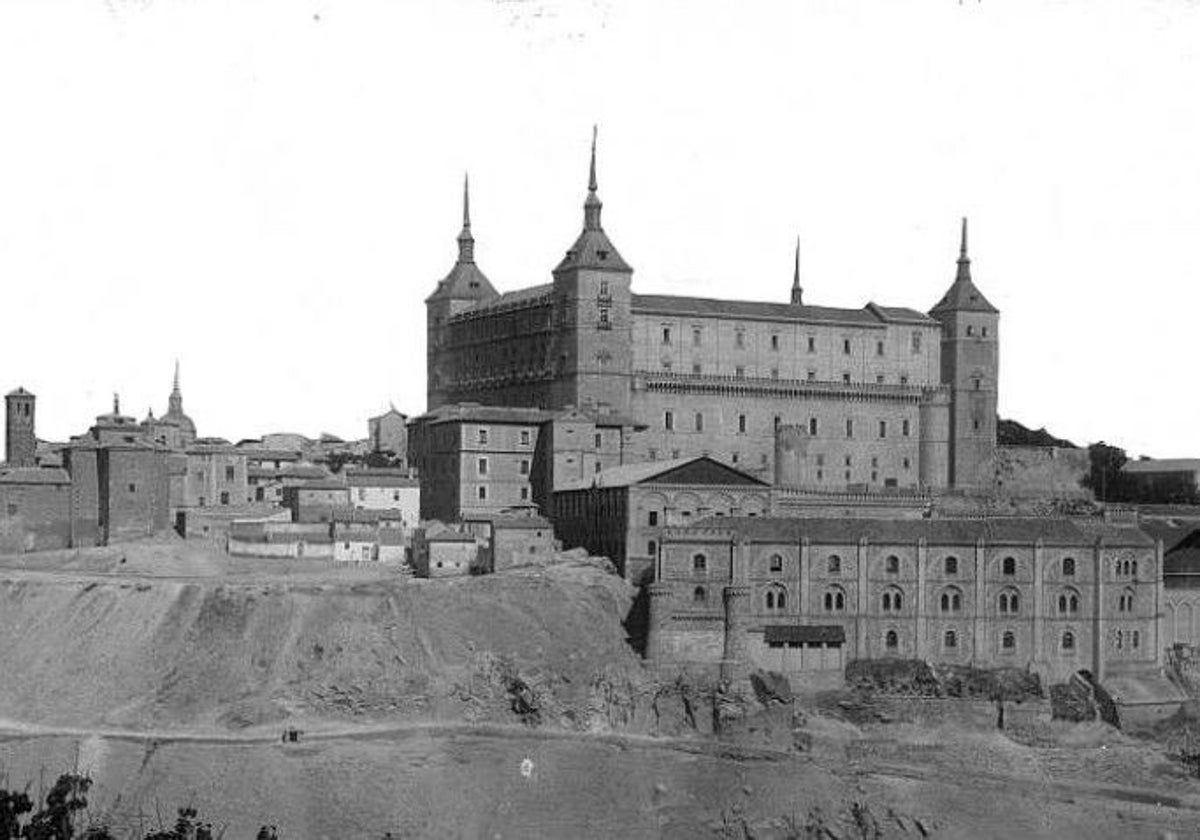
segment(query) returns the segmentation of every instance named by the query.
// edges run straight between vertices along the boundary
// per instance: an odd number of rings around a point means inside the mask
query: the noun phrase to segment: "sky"
[[[581,227],[592,125],[599,125],[599,182],[606,230],[634,270],[634,292],[787,301],[795,237],[800,236],[805,301],[830,306],[897,305],[929,310],[953,280],[960,217],[969,216],[974,279],[1001,314],[1000,414],[1084,444],[1102,439],[1141,456],[1200,456],[1194,367],[1200,264],[1200,4],[1191,0],[844,0],[781,2],[491,0],[385,2],[7,1],[0,4],[0,287],[3,316],[0,391],[23,385],[38,395],[38,437],[59,440],[84,431],[118,392],[126,414],[164,413],[175,359],[181,363],[184,404],[202,434],[236,440],[273,431],[365,437],[367,418],[394,406],[411,415],[425,410],[424,301],[455,260],[463,173],[469,171],[477,262],[501,292],[544,282]]]

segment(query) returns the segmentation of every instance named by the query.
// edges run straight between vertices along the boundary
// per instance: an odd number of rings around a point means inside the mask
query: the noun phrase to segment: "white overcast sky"
[[[281,430],[358,437],[390,401],[410,415],[424,410],[424,299],[454,262],[462,173],[470,170],[477,261],[501,291],[543,282],[580,227],[591,125],[600,125],[599,178],[606,230],[634,269],[635,291],[786,301],[795,235],[801,235],[806,301],[827,305],[932,307],[953,278],[960,215],[970,216],[974,279],[1002,313],[1000,414],[1084,443],[1104,439],[1136,454],[1200,456],[1195,365],[1200,269],[1200,4],[1183,0],[780,2],[300,2],[7,2],[0,3],[0,391],[25,385],[39,396],[39,436],[57,440],[85,429],[119,391],[126,413],[164,412],[175,358],[182,362],[185,405],[202,434],[237,439]]]

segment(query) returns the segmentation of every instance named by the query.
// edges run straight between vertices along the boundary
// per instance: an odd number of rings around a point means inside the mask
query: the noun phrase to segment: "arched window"
[[[1120,612],[1132,612],[1134,604],[1134,592],[1131,588],[1127,588],[1119,597],[1119,604],[1118,608]]]
[[[1140,631],[1134,630],[1132,636],[1133,646],[1135,649],[1139,647],[1140,639]]]
[[[824,594],[824,607],[826,612],[841,612],[845,610],[845,592],[839,587],[830,587]]]
[[[766,609],[770,611],[782,610],[786,608],[786,589],[778,585],[772,585],[766,591],[764,600]]]
[[[894,650],[898,649],[899,643],[897,631],[893,630],[887,630],[885,637],[885,647],[889,650]]]
[[[1010,590],[1005,590],[999,594],[998,602],[999,612],[1002,614],[1014,614],[1019,612],[1019,595],[1016,591]]]
[[[770,558],[769,563],[769,571],[774,572],[781,572],[783,569],[783,559],[781,555],[777,554],[773,554]]]
[[[941,612],[946,613],[954,613],[961,612],[962,608],[962,592],[956,587],[948,587],[941,592],[939,604]]]
[[[1010,556],[1004,558],[1002,562],[1002,574],[1006,576],[1012,576],[1016,574],[1016,559]]]
[[[1065,577],[1072,577],[1076,574],[1075,567],[1075,559],[1071,557],[1067,557],[1062,560],[1062,575]]]
[[[707,565],[707,557],[702,553],[698,553],[693,556],[692,560],[693,570],[699,572],[706,571]]]
[[[902,608],[902,593],[897,589],[889,589],[882,594],[882,608],[884,612],[899,612]]]
[[[886,574],[898,574],[900,570],[900,562],[898,556],[891,555],[886,558],[885,565]]]
[[[1016,646],[1016,639],[1015,634],[1012,630],[1002,632],[1001,645],[1002,650],[1011,652],[1015,650]]]
[[[1074,590],[1065,590],[1058,595],[1058,613],[1062,615],[1075,614],[1079,612],[1079,596]]]
[[[1075,639],[1074,634],[1070,631],[1066,631],[1062,634],[1061,641],[1061,649],[1065,651],[1073,651],[1075,648]]]
[[[1136,560],[1132,561],[1131,575],[1136,579],[1138,572],[1138,565]]]
[[[955,630],[947,630],[944,634],[943,642],[945,648],[950,649],[957,648],[957,635]]]
[[[946,576],[953,576],[958,574],[958,559],[953,556],[945,557],[944,566]]]
[[[840,574],[841,570],[841,558],[837,555],[830,555],[827,561],[827,572],[832,575]]]
[[[707,594],[705,588],[702,586],[697,586],[693,591],[693,603],[704,603],[707,599]]]

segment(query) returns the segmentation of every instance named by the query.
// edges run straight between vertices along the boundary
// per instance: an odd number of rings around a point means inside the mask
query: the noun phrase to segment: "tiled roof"
[[[702,462],[710,462],[717,467],[749,480],[749,483],[766,486],[761,480],[719,462],[707,456],[691,456],[682,458],[642,462],[622,465],[603,470],[596,474],[562,486],[561,490],[572,490],[587,489],[592,487],[603,488],[626,487],[644,482],[687,465]]]
[[[606,270],[617,272],[632,272],[632,268],[623,259],[605,232],[599,228],[585,228],[554,270],[555,273],[567,270],[579,269]]]
[[[1122,468],[1123,472],[1134,474],[1157,473],[1195,473],[1200,472],[1200,459],[1194,458],[1175,458],[1173,459],[1154,459],[1129,461]]]
[[[464,262],[460,260],[456,262],[448,274],[438,285],[426,302],[447,298],[483,301],[496,297],[497,293],[488,279],[474,262]]]
[[[767,625],[764,629],[764,642],[769,643],[845,643],[845,632],[843,627],[839,625],[816,625],[812,626],[796,625]]]
[[[471,308],[453,316],[448,320],[469,320],[473,316],[511,309],[516,309],[550,302],[554,284],[542,284],[536,286],[510,291],[479,302]]]
[[[1100,538],[1110,545],[1153,548],[1154,541],[1136,528],[1115,526],[1099,520],[1083,520],[1054,517],[1006,517],[959,519],[923,519],[919,520],[746,517],[709,517],[693,525],[696,532],[706,528],[732,532],[755,542],[796,542],[805,537],[815,542],[830,544],[849,544],[864,538],[874,543],[914,543],[921,538],[932,544],[969,544],[980,540],[994,544],[1026,544],[1040,538],[1046,545],[1068,546],[1090,545]],[[674,534],[685,540],[689,529],[680,529]]]
[[[555,418],[556,412],[535,408],[486,406],[470,403],[440,406],[416,419],[433,424],[452,422],[477,422],[537,425]]]
[[[890,321],[928,325],[937,324],[934,320],[916,310],[871,304],[861,309],[850,309],[781,303],[687,297],[667,295],[636,295],[632,296],[631,306],[635,314],[646,313],[691,316],[705,316],[732,319],[738,318],[807,323],[834,323],[877,328]]]

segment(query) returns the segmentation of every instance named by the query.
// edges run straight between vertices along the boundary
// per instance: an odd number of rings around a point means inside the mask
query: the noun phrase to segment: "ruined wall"
[[[997,449],[990,466],[994,475],[993,488],[996,492],[1016,496],[1047,496],[1090,499],[1093,494],[1081,485],[1090,468],[1089,457],[1086,449],[1026,446],[1002,446]]]

